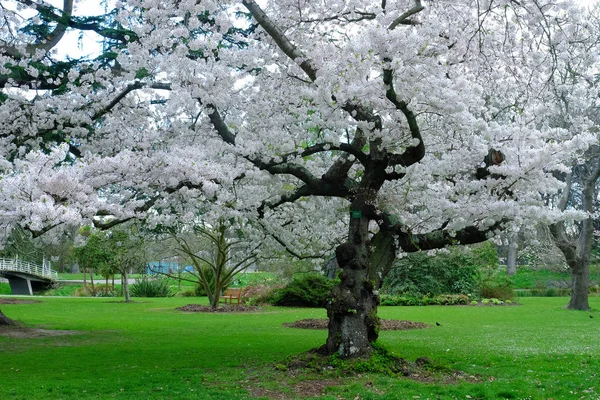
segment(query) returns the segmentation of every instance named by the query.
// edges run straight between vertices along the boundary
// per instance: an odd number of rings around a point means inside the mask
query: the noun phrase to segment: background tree
[[[183,233],[172,236],[183,256],[191,261],[195,271],[190,273],[191,277],[182,279],[194,282],[202,286],[209,299],[211,308],[216,309],[219,304],[219,297],[232,282],[234,277],[251,266],[257,257],[255,251],[258,246],[250,247],[248,242],[244,239],[242,231],[233,229],[227,222],[221,219],[215,227],[194,225],[190,234]]]
[[[94,271],[109,271],[113,256],[113,250],[109,243],[105,239],[103,233],[95,232],[97,233],[90,234],[84,246],[75,249],[75,256],[80,266],[84,271],[88,271],[90,274],[91,292],[95,294],[95,289],[93,277]]]
[[[127,230],[123,227],[111,230],[106,236],[114,252],[113,260],[114,270],[121,275],[124,295],[126,303],[131,301],[128,278],[129,274],[141,271],[148,261],[147,253],[145,247],[145,242],[142,237],[131,230]]]
[[[571,202],[571,207],[576,207],[587,214],[587,218],[576,224],[567,225],[564,221],[558,222],[549,227],[556,245],[564,255],[571,274],[571,295],[570,300],[566,308],[578,310],[589,310],[590,262],[592,246],[594,239],[594,216],[596,212],[594,204],[598,194],[596,189],[600,174],[600,160],[599,147],[595,146],[585,153],[586,163],[575,166],[572,174],[568,174],[566,178],[566,186],[563,191],[563,195],[558,204],[561,209],[566,209],[575,193],[579,193],[581,201],[576,203]]]
[[[549,226],[556,245],[564,255],[572,277],[570,302],[566,305],[566,309],[589,310],[588,293],[590,282],[590,260],[594,237],[595,200],[598,194],[596,187],[600,178],[600,166],[598,159],[600,152],[597,135],[600,127],[598,93],[599,86],[597,65],[600,46],[600,6],[596,5],[590,12],[588,19],[578,24],[572,24],[569,33],[561,31],[554,32],[554,36],[548,53],[554,57],[554,68],[548,83],[551,87],[548,96],[546,111],[549,125],[570,131],[574,135],[581,129],[588,129],[596,134],[594,145],[574,158],[570,170],[564,169],[560,175],[566,184],[557,200],[553,199],[560,210],[573,209],[581,210],[583,216],[581,222],[568,224],[564,221],[559,221]],[[556,22],[561,26],[566,22],[560,19]],[[562,57],[557,57],[559,53],[567,54]]]

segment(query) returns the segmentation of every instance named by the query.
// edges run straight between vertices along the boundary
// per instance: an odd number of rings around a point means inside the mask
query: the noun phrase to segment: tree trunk
[[[515,275],[517,271],[516,270],[517,257],[518,247],[518,240],[517,242],[518,236],[515,234],[511,234],[509,241],[508,251],[507,258],[507,267],[506,269],[507,275]]]
[[[589,263],[585,260],[579,259],[571,268],[572,283],[571,290],[571,298],[566,308],[576,310],[589,310],[589,297],[588,293],[590,280],[589,275]]]
[[[129,303],[131,300],[130,296],[128,280],[127,273],[126,269],[125,269],[122,274],[122,278],[123,282],[122,286],[125,296],[125,302]]]
[[[0,326],[17,326],[18,324],[17,322],[5,316],[1,310],[0,311]]]
[[[342,270],[340,274],[340,284],[333,289],[329,300],[326,305],[327,313],[329,319],[328,328],[328,336],[325,344],[320,348],[320,352],[328,355],[337,354],[343,358],[369,357],[372,352],[372,344],[378,338],[379,328],[379,319],[377,315],[377,308],[380,301],[378,292],[383,278],[391,266],[395,254],[392,236],[381,231],[370,240],[368,230],[369,218],[365,216],[364,212],[351,214],[349,233],[349,240],[336,248],[336,257],[338,265]],[[360,204],[353,203],[352,210],[361,210]]]
[[[218,308],[219,304],[220,291],[214,290],[215,291],[211,294],[212,293],[208,293],[209,295],[210,306],[213,310],[214,309]]]
[[[377,307],[379,303],[379,299],[375,292],[374,282],[368,280],[367,272],[369,265],[368,249],[366,243],[353,241],[344,243],[337,247],[336,252],[337,261],[342,269],[340,284],[332,290],[331,297],[326,306],[329,321],[328,328],[328,337],[322,351],[327,354],[338,353],[342,358],[364,357],[369,356],[373,350],[371,344],[378,338],[378,328]]]

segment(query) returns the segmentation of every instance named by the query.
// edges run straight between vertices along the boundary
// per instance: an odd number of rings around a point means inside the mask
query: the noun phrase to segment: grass
[[[570,271],[561,272],[544,269],[535,269],[524,266],[520,266],[517,270],[517,274],[513,276],[514,288],[517,289],[537,289],[553,287],[567,287],[571,279]],[[592,264],[590,267],[590,273],[592,281],[596,281],[600,275],[600,264]]]
[[[0,337],[0,350],[2,354],[0,395],[1,399],[243,399],[252,398],[249,393],[283,392],[289,398],[296,398],[293,384],[318,377],[309,375],[292,376],[273,367],[287,357],[321,345],[326,338],[326,332],[283,328],[280,324],[306,318],[325,318],[325,310],[315,309],[267,308],[258,313],[236,314],[188,314],[177,312],[174,307],[207,299],[168,298],[164,299],[144,299],[132,304],[117,303],[112,299],[90,298],[43,298],[41,303],[0,306],[5,314],[30,326],[82,331],[79,335],[24,339]],[[503,307],[380,307],[380,317],[420,321],[435,325],[427,330],[381,332],[380,343],[396,355],[412,360],[424,355],[450,368],[459,369],[479,379],[476,383],[461,382],[449,385],[416,382],[405,378],[365,373],[360,376],[339,378],[334,369],[318,379],[334,379],[337,385],[327,389],[322,399],[497,399],[595,399],[599,398],[600,343],[596,340],[600,325],[599,313],[564,311],[565,298],[523,298],[523,306]],[[600,298],[590,298],[591,306],[600,310]]]

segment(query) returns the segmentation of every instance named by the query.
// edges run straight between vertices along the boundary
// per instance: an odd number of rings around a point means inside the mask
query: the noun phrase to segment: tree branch
[[[399,25],[412,25],[415,23],[411,20],[408,18],[422,11],[425,7],[422,5],[421,0],[415,0],[415,6],[402,14],[398,17],[389,25],[388,30],[393,30]]]
[[[310,79],[312,81],[316,80],[316,70],[311,64],[309,59],[290,41],[276,24],[271,20],[257,3],[253,0],[243,0],[242,3],[248,10],[259,24],[269,35],[283,52],[285,54],[292,60],[297,63]]]
[[[399,110],[403,113],[408,123],[412,139],[418,140],[418,144],[408,149],[401,155],[391,155],[389,165],[397,165],[408,166],[414,164],[422,159],[425,154],[425,148],[423,140],[415,114],[408,108],[408,104],[404,101],[399,100],[395,91],[393,83],[393,70],[387,67],[383,72],[383,81],[386,86],[386,98]],[[391,62],[391,59],[383,59],[387,62]]]

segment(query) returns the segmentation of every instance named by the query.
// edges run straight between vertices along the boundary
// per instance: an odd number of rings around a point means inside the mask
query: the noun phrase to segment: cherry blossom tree
[[[515,230],[535,219],[551,223],[565,217],[565,212],[545,205],[546,196],[557,194],[563,184],[553,175],[594,140],[583,124],[577,135],[567,128],[550,124],[534,99],[548,93],[554,58],[570,57],[558,47],[551,47],[547,21],[560,17],[566,30],[584,17],[574,3],[498,1],[296,1],[172,1],[132,0],[115,4],[115,11],[99,17],[74,17],[67,0],[61,11],[24,0],[15,3],[43,11],[45,21],[21,21],[17,12],[5,21],[1,56],[2,96],[0,106],[3,174],[0,202],[4,227],[17,222],[38,235],[71,224],[91,223],[103,229],[137,218],[149,226],[194,223],[200,214],[209,225],[221,219],[254,224],[268,233],[261,250],[278,247],[299,258],[324,257],[333,247],[342,273],[327,305],[330,332],[321,352],[349,357],[368,356],[378,335],[378,289],[396,257],[412,252],[483,241],[501,229]],[[106,40],[102,57],[58,62],[50,49],[64,27],[93,30]]]

